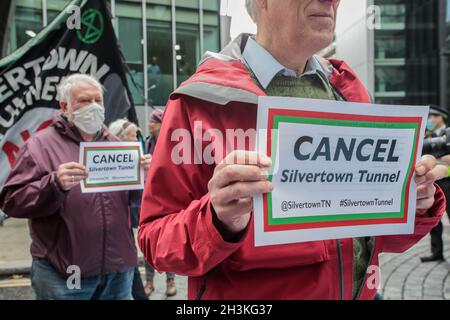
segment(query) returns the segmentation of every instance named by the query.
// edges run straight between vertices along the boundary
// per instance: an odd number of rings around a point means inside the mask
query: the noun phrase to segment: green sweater
[[[287,77],[279,75],[274,77],[266,89],[263,88],[251,70],[249,71],[255,83],[269,96],[279,96],[316,99],[338,100],[331,87],[331,85],[318,74],[306,75],[299,78],[293,77]],[[353,238],[354,249],[353,292],[353,298],[356,298],[359,288],[363,283],[369,260],[369,255],[365,238]]]

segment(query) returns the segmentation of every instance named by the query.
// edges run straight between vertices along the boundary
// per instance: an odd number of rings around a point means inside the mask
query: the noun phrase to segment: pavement
[[[430,254],[430,237],[426,236],[412,248],[401,254],[380,254],[381,278],[381,287],[379,291],[385,300],[437,300],[450,299],[450,265],[449,261],[421,263],[419,258]],[[26,220],[8,219],[0,229],[0,300],[34,300],[35,296],[31,288],[28,274],[31,262],[29,251],[30,239]],[[151,300],[162,300],[166,299],[185,300],[187,296],[187,277],[176,276],[178,292],[176,296],[169,298],[165,296],[165,274],[155,273],[155,292],[151,295]],[[450,262],[450,226],[447,218],[444,218],[444,240],[445,256]],[[141,275],[144,276],[145,270],[141,267]]]
[[[450,228],[448,220],[445,216],[442,221],[444,225],[443,237],[444,241],[444,256],[447,261],[421,263],[420,257],[430,255],[430,238],[429,234],[418,243],[407,251],[401,254],[380,254],[381,290],[379,291],[383,298],[387,300],[450,300]]]
[[[31,240],[28,231],[27,220],[22,220],[9,218],[3,222],[3,226],[0,226],[0,300],[35,300],[35,295],[30,285],[29,273],[31,264],[30,247]],[[154,280],[155,290],[149,299],[154,300],[187,300],[187,277],[176,276],[175,280],[177,288],[177,294],[173,297],[166,297],[165,293],[166,287],[166,279],[165,274],[156,272]],[[145,286],[145,269],[141,266],[140,271]],[[144,265],[142,255],[139,251],[140,265]]]
[[[31,240],[28,231],[27,220],[22,220],[9,218],[3,222],[3,226],[0,226],[0,276],[15,274],[29,273],[29,269],[31,264],[30,247]]]

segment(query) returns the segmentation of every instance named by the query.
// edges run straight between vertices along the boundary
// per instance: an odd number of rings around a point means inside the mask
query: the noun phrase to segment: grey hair
[[[132,128],[134,128],[137,132],[138,128],[137,125],[125,118],[123,119],[119,119],[113,122],[109,125],[109,132],[117,137],[121,140],[125,138]]]
[[[78,85],[82,83],[86,83],[91,85],[95,87],[103,94],[104,92],[104,88],[98,80],[94,77],[90,75],[84,74],[73,74],[65,78],[64,78],[58,86],[58,92],[59,100],[65,102],[69,102],[72,89]]]
[[[254,22],[256,23],[257,21],[256,7],[255,0],[246,0],[245,3],[246,8],[248,13],[253,21]]]

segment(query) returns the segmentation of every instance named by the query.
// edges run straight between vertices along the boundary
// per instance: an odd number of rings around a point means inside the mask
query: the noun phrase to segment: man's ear
[[[257,6],[257,7],[266,9],[268,5],[268,3],[267,5],[268,0],[257,0],[255,1]]]
[[[63,101],[60,101],[59,104],[61,110],[66,114],[68,113],[68,103]]]

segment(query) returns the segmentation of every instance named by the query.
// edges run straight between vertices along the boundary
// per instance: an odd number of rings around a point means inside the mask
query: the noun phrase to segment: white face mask
[[[105,119],[105,111],[103,107],[96,103],[93,103],[76,111],[72,113],[71,120],[75,126],[84,132],[88,134],[94,134],[101,130],[102,125]]]

